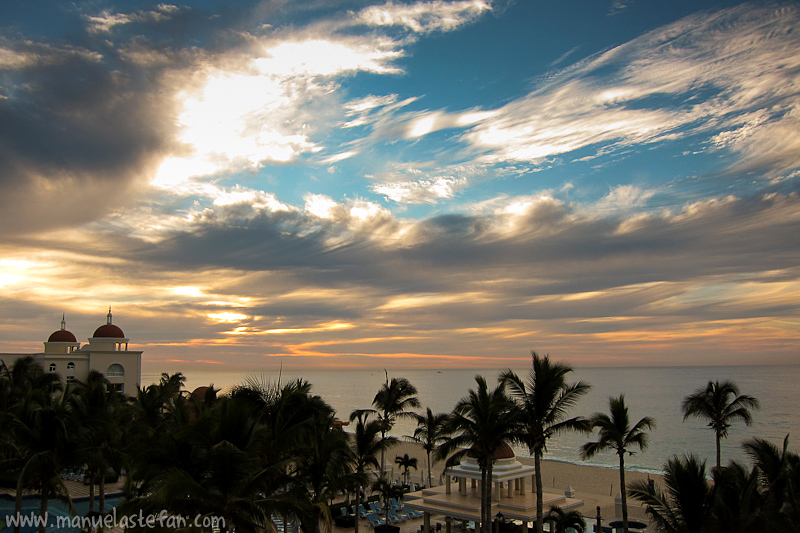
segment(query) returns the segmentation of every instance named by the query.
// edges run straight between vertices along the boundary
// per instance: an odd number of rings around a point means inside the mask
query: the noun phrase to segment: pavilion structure
[[[444,474],[446,479],[445,485],[421,490],[404,495],[404,502],[406,507],[423,512],[423,533],[430,533],[431,528],[430,521],[432,515],[444,515],[445,521],[446,533],[450,533],[454,521],[459,522],[462,529],[466,529],[466,522],[474,522],[476,531],[480,527],[481,513],[480,485],[482,476],[476,458],[468,454],[458,466],[447,468]],[[493,492],[491,516],[503,521],[516,520],[523,522],[523,532],[528,524],[536,521],[535,467],[521,464],[517,459],[511,447],[504,443],[494,455],[492,478]],[[583,501],[572,497],[573,491],[569,490],[564,494],[543,493],[544,512],[555,505],[567,510],[583,506]],[[530,479],[530,491],[526,486]]]

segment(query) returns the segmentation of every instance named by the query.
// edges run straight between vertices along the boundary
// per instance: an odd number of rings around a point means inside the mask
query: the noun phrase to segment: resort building
[[[465,524],[472,521],[477,532],[481,518],[481,470],[475,457],[468,455],[460,464],[445,471],[446,485],[423,489],[403,496],[406,507],[423,512],[424,523],[423,532],[430,533],[430,519],[431,515],[445,515],[446,533],[451,533],[452,527],[466,529]],[[525,525],[536,521],[535,467],[520,463],[509,445],[505,443],[495,452],[492,475],[493,493],[491,516],[502,521],[520,521]],[[583,501],[576,498],[569,488],[565,494],[543,493],[544,511],[555,505],[567,510],[583,506]]]
[[[25,354],[0,353],[0,360],[10,367],[18,357],[32,356],[41,364],[45,371],[60,374],[66,383],[86,380],[91,369],[103,374],[108,380],[113,388],[129,396],[134,395],[141,380],[141,367],[142,351],[129,350],[129,340],[118,326],[112,323],[112,315],[110,307],[106,323],[97,328],[86,344],[81,345],[73,333],[67,330],[65,319],[62,315],[61,329],[52,333],[44,343],[44,351],[39,353]]]

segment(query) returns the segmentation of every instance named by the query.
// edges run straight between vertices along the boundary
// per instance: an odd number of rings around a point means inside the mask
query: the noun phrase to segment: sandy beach
[[[588,519],[595,519],[597,506],[600,506],[602,519],[606,522],[615,519],[615,496],[620,492],[619,470],[615,469],[553,461],[544,460],[542,465],[543,483],[543,492],[562,493],[570,486],[575,492],[575,497],[584,501],[584,505],[578,510]],[[407,452],[410,457],[418,459],[418,470],[411,470],[411,480],[418,483],[423,472],[427,472],[425,450],[419,445],[412,442],[401,442],[386,454],[387,470],[394,465],[394,478],[400,477],[400,471],[394,463],[394,458]],[[645,519],[644,507],[628,498],[629,518]],[[636,480],[647,480],[648,474],[626,470],[626,483]],[[443,470],[444,463],[435,463],[431,469],[435,485]],[[651,474],[648,476],[659,486],[663,481],[663,476]],[[533,465],[533,459],[525,457],[517,457],[521,463]]]

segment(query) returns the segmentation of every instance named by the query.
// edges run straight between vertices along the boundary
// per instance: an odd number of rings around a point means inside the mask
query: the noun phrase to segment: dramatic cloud
[[[542,11],[528,1],[501,5],[477,1],[390,2],[359,4],[244,2],[235,9],[148,3],[63,6],[60,21],[9,17],[0,40],[0,303],[4,351],[34,350],[66,311],[73,331],[91,330],[113,304],[116,318],[154,366],[169,360],[257,371],[280,359],[298,367],[403,366],[510,366],[526,364],[530,347],[567,358],[577,364],[649,364],[748,363],[756,352],[767,362],[789,362],[797,353],[800,287],[800,10],[794,3],[721,5],[704,0],[703,9],[618,1],[587,5],[555,4]],[[599,16],[609,23],[605,31],[584,35]]]

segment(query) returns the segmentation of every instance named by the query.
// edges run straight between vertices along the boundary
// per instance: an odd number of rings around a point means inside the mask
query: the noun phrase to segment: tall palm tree
[[[403,456],[396,456],[395,462],[403,471],[403,478],[404,484],[408,485],[410,480],[409,477],[410,477],[409,470],[411,468],[417,469],[418,459],[410,457],[406,452]]]
[[[435,462],[436,456],[434,452],[440,445],[447,441],[449,436],[445,431],[445,427],[448,416],[446,413],[440,413],[434,414],[429,406],[426,410],[425,415],[413,414],[417,422],[417,427],[414,432],[413,436],[408,437],[421,445],[426,452],[427,462],[428,486],[432,486],[432,457]]]
[[[381,422],[377,420],[368,420],[369,413],[354,413],[354,420],[356,424],[350,438],[351,459],[356,476],[355,482],[357,497],[357,505],[362,502],[363,490],[367,483],[366,469],[371,466],[378,469],[380,465],[377,457],[383,451],[396,442],[393,436],[386,439],[380,438],[382,426]],[[359,531],[359,521],[356,513],[355,523],[355,533]]]
[[[89,486],[89,511],[94,512],[94,497],[95,485],[99,484],[99,510],[102,514],[105,510],[105,482],[106,474],[111,468],[119,475],[123,460],[122,454],[128,406],[122,393],[110,389],[108,381],[103,374],[92,369],[84,382],[78,382],[70,399],[72,413],[76,423],[79,454],[88,467]]]
[[[741,394],[737,385],[730,381],[709,381],[707,385],[698,389],[683,400],[682,407],[685,420],[690,417],[696,417],[708,419],[708,427],[714,430],[716,439],[716,467],[721,468],[721,459],[720,442],[722,438],[727,438],[729,428],[734,420],[741,420],[748,426],[752,421],[751,409],[759,409],[759,402],[755,397]]]
[[[631,483],[630,491],[631,497],[647,505],[646,511],[651,520],[651,526],[662,533],[704,533],[712,520],[712,514],[715,496],[713,488],[708,481],[704,462],[692,455],[680,458],[676,456],[668,460],[664,467],[664,480],[666,491],[657,488],[653,491],[646,482],[640,480]]]
[[[618,455],[624,532],[628,533],[628,515],[625,476],[625,465],[624,458],[626,453],[630,455],[634,454],[633,448],[645,449],[648,444],[648,436],[645,430],[655,428],[655,420],[650,417],[644,417],[632,426],[630,424],[629,412],[624,400],[624,394],[616,398],[609,398],[609,405],[610,416],[604,413],[595,413],[590,419],[591,426],[598,429],[598,441],[584,444],[581,449],[582,458],[587,459],[592,457],[601,451],[612,450]]]
[[[537,517],[535,525],[537,533],[542,533],[543,506],[541,462],[549,440],[558,434],[569,431],[588,431],[588,422],[582,417],[568,417],[568,412],[589,389],[589,385],[583,382],[567,383],[567,375],[573,370],[568,364],[551,362],[548,355],[542,358],[532,350],[532,367],[525,381],[509,369],[500,375],[501,382],[507,384],[511,395],[515,399],[520,418],[520,426],[517,433],[517,439],[526,445],[535,462],[535,475],[537,506]]]
[[[491,533],[491,519],[492,473],[495,452],[504,444],[514,439],[518,421],[518,416],[512,400],[506,395],[504,382],[499,383],[495,389],[490,391],[486,381],[482,376],[476,376],[477,390],[470,390],[467,396],[459,400],[449,418],[445,429],[454,436],[440,447],[437,453],[442,458],[459,449],[463,450],[455,454],[450,460],[456,460],[464,456],[467,450],[474,455],[481,470],[481,533]]]
[[[389,381],[387,373],[387,381],[379,390],[373,400],[373,405],[383,426],[381,434],[384,440],[398,418],[414,417],[408,409],[420,407],[420,403],[416,395],[418,390],[405,378],[393,378]],[[385,453],[381,451],[381,477],[385,476]]]

